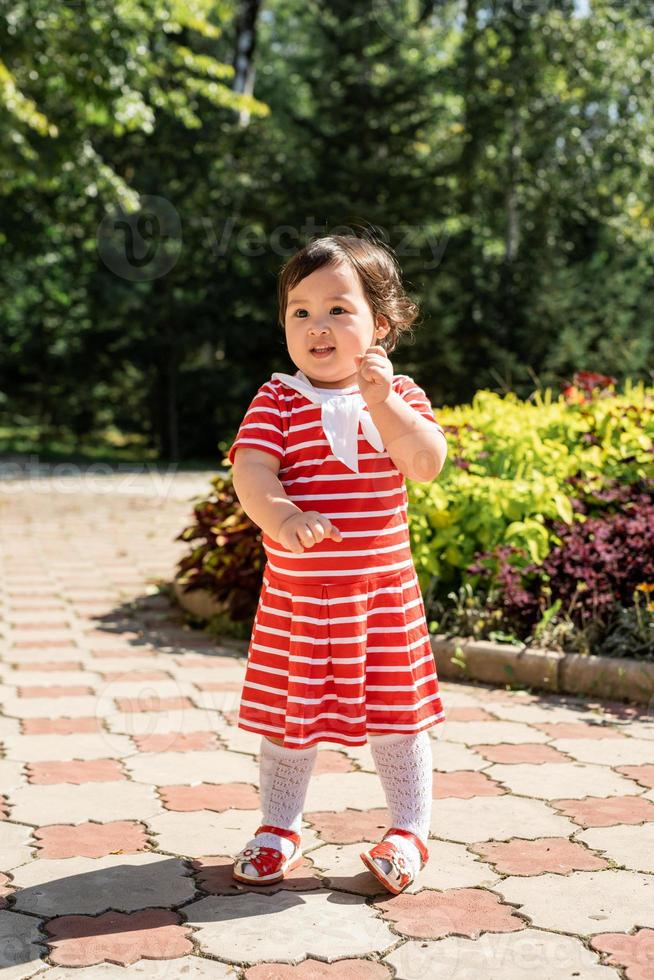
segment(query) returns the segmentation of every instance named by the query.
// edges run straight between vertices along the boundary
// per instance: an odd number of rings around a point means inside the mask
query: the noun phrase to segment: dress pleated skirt
[[[366,744],[368,734],[416,733],[445,720],[421,591],[415,567],[411,564],[402,569],[367,578],[307,585],[274,572],[266,565],[249,647],[247,664],[238,717],[238,727],[282,740],[285,747],[305,748],[322,740],[348,745]]]

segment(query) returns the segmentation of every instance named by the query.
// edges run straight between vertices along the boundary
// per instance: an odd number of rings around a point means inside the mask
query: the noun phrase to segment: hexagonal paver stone
[[[642,791],[633,781],[607,768],[599,768],[595,765],[565,762],[557,763],[504,765],[494,764],[485,770],[485,774],[498,781],[517,794],[543,799],[552,799],[562,797],[578,798],[591,795],[604,796],[637,794]],[[597,742],[593,744],[597,750]]]
[[[613,767],[629,765],[651,764],[654,760],[654,741],[630,737],[626,738],[604,740],[598,749],[598,743],[592,740],[580,739],[557,739],[553,742],[554,746],[579,761]]]
[[[24,915],[8,910],[0,910],[0,969],[3,980],[24,980],[24,978],[32,977],[42,964],[43,947],[39,944],[43,937],[39,930],[40,920],[30,915]]]
[[[589,829],[577,835],[577,839],[582,840],[592,848],[603,851],[606,855],[619,864],[636,871],[654,873],[654,822],[635,826],[619,826]]]
[[[125,760],[125,767],[135,782],[153,784],[157,786],[178,785],[189,785],[200,782],[211,783],[258,782],[259,776],[258,764],[251,758],[221,750],[190,752],[141,753],[133,754]]]
[[[147,820],[164,811],[153,787],[127,781],[119,781],[111,784],[111,790],[103,783],[92,783],[80,786],[68,784],[64,787],[55,785],[25,785],[11,792],[12,818],[22,822],[40,826],[70,822],[73,814],[76,823],[91,820],[102,822],[125,819]]]
[[[14,824],[7,820],[0,819],[0,868],[4,871],[30,860],[32,854],[31,845],[32,845],[30,828],[19,824]]]
[[[62,735],[10,735],[3,738],[7,757],[21,762],[36,761],[87,759],[129,756],[133,751],[133,745],[128,735],[117,735],[103,731],[97,734],[82,733],[75,735],[66,734]]]
[[[235,896],[211,896],[185,906],[182,911],[194,928],[194,938],[204,953],[238,964],[276,960],[285,963],[297,963],[309,955],[330,962],[343,958],[385,952],[398,941],[390,929],[360,897],[321,890],[304,894],[284,891],[266,895],[250,892]]]
[[[405,980],[445,980],[480,978],[484,980],[523,980],[531,975],[544,977],[548,980],[618,980],[618,973],[608,967],[599,965],[599,959],[576,938],[530,929],[511,933],[485,933],[474,941],[457,936],[451,936],[436,942],[410,941],[400,946],[385,957],[382,962],[390,964],[397,971],[396,976]]]
[[[609,930],[628,931],[637,926],[654,926],[654,878],[650,875],[620,870],[608,869],[596,872],[572,872],[565,876],[548,873],[532,877],[509,877],[497,883],[493,888],[509,902],[520,904],[519,910],[530,917],[534,926],[587,936]]]
[[[157,905],[166,907],[180,904],[193,897],[196,891],[194,882],[188,870],[180,859],[149,853],[108,855],[98,860],[78,857],[59,860],[38,860],[13,870],[13,883],[17,890],[15,904],[17,909],[48,917],[65,914],[95,914],[111,909],[130,911]]]
[[[575,824],[566,818],[558,815],[543,801],[523,798],[506,794],[498,797],[477,797],[467,800],[452,798],[434,801],[430,829],[431,834],[440,838],[467,843],[489,840],[505,840],[520,836],[532,839],[548,836],[567,837],[577,829]]]

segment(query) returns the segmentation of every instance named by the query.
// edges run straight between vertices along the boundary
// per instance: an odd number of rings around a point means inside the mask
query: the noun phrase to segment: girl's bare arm
[[[285,520],[295,514],[302,513],[301,509],[289,499],[277,475],[280,467],[280,460],[272,454],[250,447],[240,447],[235,452],[232,474],[232,482],[240,503],[249,518],[271,538],[277,540],[280,527]]]

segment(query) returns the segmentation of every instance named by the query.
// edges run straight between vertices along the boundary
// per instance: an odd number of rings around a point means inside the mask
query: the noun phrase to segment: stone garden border
[[[461,637],[448,638],[441,634],[432,634],[431,644],[439,677],[445,679],[478,680],[490,684],[525,686],[538,690],[587,696],[618,701],[623,700],[654,706],[654,662],[649,662],[592,655],[582,655]],[[186,594],[176,579],[172,581],[172,593],[183,609],[198,618],[208,620],[219,610],[209,591],[198,589]],[[247,651],[248,641],[234,639],[230,644]]]

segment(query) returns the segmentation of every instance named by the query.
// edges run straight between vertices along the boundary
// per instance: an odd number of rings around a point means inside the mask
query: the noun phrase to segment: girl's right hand
[[[341,533],[328,518],[316,511],[308,511],[293,515],[285,520],[280,527],[277,538],[278,542],[288,550],[294,553],[300,553],[320,542],[327,537],[339,542],[343,540]]]

